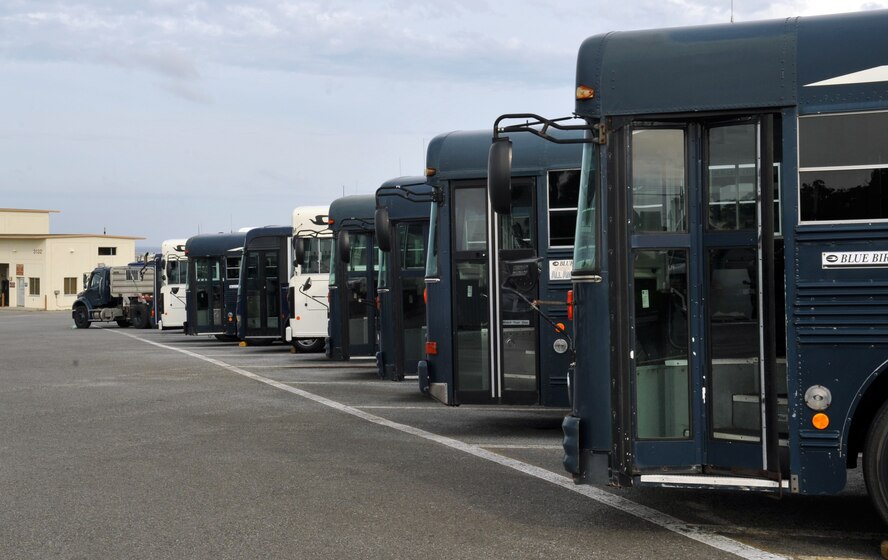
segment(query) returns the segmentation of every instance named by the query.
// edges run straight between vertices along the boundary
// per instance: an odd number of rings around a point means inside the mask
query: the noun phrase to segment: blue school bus
[[[376,284],[376,247],[374,229],[375,195],[352,195],[333,200],[329,208],[329,220],[334,239],[334,254],[329,283],[328,333],[325,351],[327,357],[336,360],[348,360],[353,357],[375,357],[377,345]]]
[[[244,232],[230,233],[199,234],[188,239],[185,245],[185,255],[188,260],[188,268],[186,298],[186,310],[187,322],[185,328],[186,334],[195,335],[204,334],[213,335],[220,340],[236,341],[238,334],[236,316],[237,297],[240,275],[240,268],[245,236]]]
[[[418,362],[423,359],[425,351],[426,311],[424,300],[426,253],[428,239],[430,206],[433,200],[433,190],[424,177],[398,177],[383,183],[376,192],[375,233],[380,252],[377,286],[377,307],[379,315],[379,349],[376,355],[377,368],[380,378],[401,381],[407,375],[416,375]]]
[[[267,226],[258,228],[252,228],[245,232],[237,294],[236,318],[238,339],[254,344],[268,343],[284,339],[285,329],[289,323],[288,293],[290,260],[289,256],[290,242],[293,233],[292,226]]]
[[[420,388],[445,404],[534,404],[557,407],[568,407],[567,372],[570,361],[570,331],[564,303],[569,286],[582,148],[579,144],[557,145],[531,135],[514,137],[511,193],[506,196],[510,212],[495,218],[487,203],[487,154],[491,143],[489,130],[441,134],[430,142],[427,154],[427,180],[437,192],[431,215],[426,277],[428,327],[425,359],[418,364]],[[563,136],[581,140],[583,135],[569,132]],[[534,310],[547,305],[544,317]]]
[[[888,11],[735,24],[615,33],[586,39],[578,52],[575,115],[585,122],[535,118],[537,125],[586,129],[573,274],[573,306],[577,343],[572,412],[564,420],[565,468],[581,483],[604,482],[611,485],[743,489],[777,493],[832,494],[844,489],[848,470],[862,461],[867,488],[880,515],[888,522],[888,193]],[[498,120],[491,152],[491,201],[508,195],[508,135],[529,128],[505,115]]]

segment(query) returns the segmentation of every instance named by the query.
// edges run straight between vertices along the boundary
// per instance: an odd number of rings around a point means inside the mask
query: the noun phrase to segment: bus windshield
[[[438,278],[438,262],[437,239],[438,213],[438,204],[433,202],[431,206],[429,226],[428,249],[428,254],[426,260],[426,267],[425,276],[428,278]]]
[[[574,273],[594,273],[598,270],[597,253],[598,230],[596,190],[597,192],[596,172],[597,148],[595,144],[588,143],[583,145],[582,167],[581,171],[578,216],[576,226],[574,258]]]

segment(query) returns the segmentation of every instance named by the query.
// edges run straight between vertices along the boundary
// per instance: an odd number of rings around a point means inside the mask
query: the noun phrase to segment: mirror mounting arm
[[[504,137],[502,135],[514,132],[528,132],[551,142],[559,144],[574,144],[583,143],[606,144],[607,140],[608,126],[603,122],[596,124],[587,123],[578,125],[562,124],[566,121],[578,119],[577,115],[550,119],[531,113],[514,113],[512,114],[504,114],[497,118],[494,124],[493,136],[494,140]],[[591,131],[597,133],[591,137],[577,138],[559,138],[550,134],[550,129],[565,131],[574,131],[578,130]],[[501,126],[503,120],[525,119],[523,123]]]

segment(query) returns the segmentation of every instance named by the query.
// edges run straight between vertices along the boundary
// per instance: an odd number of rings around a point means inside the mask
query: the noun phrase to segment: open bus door
[[[375,303],[376,291],[374,238],[371,232],[357,230],[344,230],[339,233],[341,240],[344,236],[348,241],[340,244],[339,254],[343,280],[339,290],[344,312],[340,320],[340,329],[342,345],[347,347],[347,357],[374,356],[376,347],[376,326]]]
[[[609,241],[615,293],[610,297],[617,312],[618,330],[629,344],[616,344],[613,353],[616,421],[614,478],[631,477],[636,485],[695,484],[702,486],[740,486],[767,489],[783,488],[779,445],[787,439],[786,408],[785,330],[783,315],[775,317],[784,296],[782,254],[775,182],[773,117],[769,115],[693,122],[636,122],[626,127],[609,146],[615,152],[616,177],[625,177],[625,188],[617,189],[608,212],[618,226]]]
[[[497,217],[497,227],[491,228],[493,213],[488,210],[486,181],[462,181],[453,183],[452,199],[453,261],[453,313],[456,329],[454,341],[455,399],[457,404],[533,404],[539,401],[539,366],[537,343],[537,318],[533,308],[523,299],[533,300],[537,298],[537,276],[534,192],[536,179],[528,177],[513,179],[511,215]],[[492,239],[493,252],[487,250]]]

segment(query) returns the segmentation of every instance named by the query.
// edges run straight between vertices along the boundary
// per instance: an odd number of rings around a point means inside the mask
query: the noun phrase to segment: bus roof
[[[253,241],[260,238],[275,237],[291,237],[293,231],[291,226],[267,226],[263,227],[252,228],[245,233],[244,244],[245,248],[249,247]]]
[[[199,234],[188,239],[186,243],[186,255],[190,257],[203,256],[207,257],[214,256],[221,256],[226,254],[233,249],[242,249],[244,244],[245,237],[245,233],[239,232],[237,233],[227,233]]]
[[[486,178],[487,174],[488,156],[492,139],[492,130],[482,131],[457,131],[439,135],[432,139],[427,149],[427,167],[437,170],[432,179],[477,178]],[[546,169],[579,167],[582,151],[581,144],[557,144],[531,134],[514,134],[508,137],[512,140],[512,175],[531,174],[538,174]],[[571,132],[549,131],[551,135],[561,138],[582,138],[582,132]]]
[[[163,255],[172,254],[182,254],[187,240],[186,238],[180,238],[176,239],[168,239],[163,241],[161,245],[161,252]]]
[[[433,189],[432,185],[428,184],[426,178],[421,176],[406,176],[391,179],[383,183],[377,191],[375,197],[377,207],[384,207],[388,209],[390,219],[395,220],[428,218],[430,214],[430,196]],[[426,197],[424,202],[409,199],[397,193],[402,189],[409,189],[410,194]]]
[[[589,38],[580,46],[577,62],[577,85],[594,89],[593,99],[576,101],[576,113],[585,117],[636,115],[798,106],[801,113],[812,113],[837,104],[847,104],[850,111],[876,108],[885,95],[888,78],[888,42],[884,39],[888,25],[888,9],[836,15],[753,22],[610,33]]]
[[[374,195],[352,195],[335,199],[329,206],[329,216],[333,221],[332,228],[334,232],[340,230],[343,223],[349,229],[373,230],[376,204]]]
[[[293,234],[297,235],[301,232],[322,232],[329,229],[329,225],[327,221],[329,212],[329,206],[303,206],[294,208],[292,215],[292,224]],[[319,217],[322,223],[314,223]],[[331,232],[327,231],[328,235]]]

